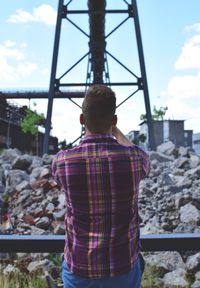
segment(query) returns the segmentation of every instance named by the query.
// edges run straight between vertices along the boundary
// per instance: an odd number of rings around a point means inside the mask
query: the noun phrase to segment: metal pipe
[[[104,55],[105,48],[106,44],[105,39],[105,15],[106,1],[104,0],[88,0],[89,21],[90,33],[90,40],[89,44],[91,56],[91,70],[93,74],[93,83],[99,84],[103,84],[104,83],[103,78],[103,72],[105,71],[104,62],[105,62]],[[89,13],[92,11],[96,11],[101,12],[97,14],[91,13]]]

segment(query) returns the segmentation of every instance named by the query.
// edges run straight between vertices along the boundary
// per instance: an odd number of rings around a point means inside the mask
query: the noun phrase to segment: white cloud
[[[0,44],[0,57],[8,58],[12,58],[17,60],[21,60],[25,59],[25,57],[24,53],[20,50],[16,48],[16,43],[9,40],[5,41],[1,46]]]
[[[57,13],[55,9],[51,6],[46,4],[43,4],[36,8],[33,8],[33,12],[31,13],[26,11],[22,9],[17,9],[15,14],[10,15],[7,21],[11,23],[22,23],[35,22],[39,22],[43,23],[47,25],[55,25],[56,21],[56,17]]]
[[[14,80],[15,81],[29,76],[37,69],[37,64],[30,61],[27,59],[25,47],[26,49],[26,47],[25,43],[20,44],[19,46],[14,42],[8,40],[1,44],[0,45],[0,82],[2,87],[5,83],[6,82],[10,84],[8,85],[12,85]]]
[[[166,101],[163,105],[165,105],[169,108],[166,114],[166,118],[178,120],[186,120],[185,125],[185,129],[192,129],[196,132],[200,131],[199,125],[200,121],[200,99],[199,101],[200,93],[200,71],[197,75],[193,75],[177,76],[171,78],[169,82],[166,90],[161,93],[162,98]]]
[[[45,4],[42,5],[37,8],[34,8],[34,10],[33,15],[35,19],[37,19],[36,21],[42,22],[48,25],[55,25],[56,21],[56,19],[57,11],[53,9],[54,8],[49,5]]]
[[[166,103],[167,107],[168,107],[168,111],[166,114],[166,119],[183,120],[185,120],[185,129],[189,129],[194,131],[195,132],[199,132],[200,130],[199,126],[200,118],[200,105],[195,106],[193,101],[192,98],[188,101],[184,101],[177,98],[175,94],[174,94],[173,98],[171,94],[171,96]]]
[[[194,23],[196,24],[186,26],[185,29],[185,31],[193,31],[200,32],[200,23]]]
[[[200,35],[196,35],[192,37],[183,45],[181,53],[177,60],[175,64],[175,69],[179,70],[190,69],[200,69]]]
[[[23,48],[27,48],[27,46],[28,46],[26,42],[22,42],[21,44],[20,42],[20,46],[23,50]]]
[[[44,76],[46,76],[50,77],[50,69],[48,68],[44,68],[41,70],[41,74]]]
[[[179,119],[186,120],[185,125],[185,129],[193,129],[195,133],[200,131],[199,123],[200,123],[200,61],[200,22],[185,28],[186,31],[190,31],[192,30],[196,32],[193,36],[189,38],[183,46],[180,54],[175,63],[175,70],[185,70],[184,75],[176,75],[171,78],[168,83],[166,90],[161,93],[162,98],[167,102],[163,103],[168,106],[168,110],[166,116],[170,119]]]
[[[32,21],[34,21],[34,17],[31,15],[32,14],[21,9],[17,9],[16,12],[16,14],[10,15],[7,21],[11,23],[20,23],[18,22],[26,23]]]
[[[1,66],[0,73],[0,77],[1,81],[11,81],[15,79],[15,77],[14,68],[10,65],[8,64],[7,59],[1,56],[1,51],[0,54],[0,68]]]
[[[26,61],[22,63],[17,64],[16,71],[20,78],[21,77],[27,77],[31,75],[33,71],[37,70],[37,68],[38,68],[36,63],[28,62],[30,61]]]
[[[4,43],[4,46],[10,48],[10,47],[14,47],[16,44],[16,43],[10,40],[6,40]]]
[[[199,73],[195,75],[175,76],[172,78],[170,80],[168,84],[167,90],[165,93],[170,96],[176,96],[176,99],[182,100],[187,99],[195,100],[193,99],[198,98],[199,98],[200,94],[200,84],[199,86],[200,80],[200,71]]]

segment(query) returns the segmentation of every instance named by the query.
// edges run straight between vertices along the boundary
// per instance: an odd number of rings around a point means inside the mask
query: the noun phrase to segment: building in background
[[[126,136],[131,142],[136,141],[137,137],[138,139],[139,134],[139,130],[132,130],[134,131],[130,131]]]
[[[193,148],[198,155],[200,155],[200,133],[197,133],[193,134]]]
[[[31,153],[40,155],[42,154],[42,150],[44,138],[44,133],[38,132],[37,138],[29,133],[23,133],[21,126],[21,122],[25,116],[27,107],[23,106],[21,107],[13,104],[9,104],[5,99],[0,98],[0,138],[0,148],[17,148],[21,151],[27,153]],[[58,150],[58,141],[57,137],[52,137],[51,135],[49,142],[49,154],[55,154]]]
[[[153,123],[155,141],[155,145],[157,146],[161,144],[166,142],[171,141],[178,147],[182,146],[186,147],[188,146],[192,147],[193,145],[193,131],[191,130],[184,130],[184,120],[154,120]],[[140,134],[144,134],[148,137],[148,127],[145,121],[140,124]],[[147,141],[144,143],[148,143],[148,139],[147,137]]]

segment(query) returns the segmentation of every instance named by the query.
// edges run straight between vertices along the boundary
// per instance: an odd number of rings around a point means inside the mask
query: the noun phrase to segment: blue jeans
[[[142,255],[139,254],[138,258],[133,268],[132,269],[129,273],[113,277],[109,277],[97,279],[85,278],[78,276],[71,272],[70,272],[68,268],[65,260],[63,260],[62,265],[62,278],[64,286],[64,288],[123,288],[121,287],[128,288],[140,288],[141,286],[141,280],[144,269],[144,261]]]

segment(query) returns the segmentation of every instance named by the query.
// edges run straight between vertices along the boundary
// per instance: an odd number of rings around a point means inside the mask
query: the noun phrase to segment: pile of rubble
[[[140,187],[139,202],[141,222],[141,234],[154,233],[171,233],[200,232],[200,158],[191,148],[185,147],[176,148],[172,141],[159,146],[156,151],[150,151],[151,167],[150,176],[142,181]],[[31,234],[65,234],[64,226],[65,202],[63,194],[51,176],[51,170],[52,156],[46,154],[42,157],[27,155],[23,155],[16,149],[7,149],[0,156],[0,198],[9,201],[8,213],[10,216],[10,224],[6,227],[2,225],[0,229],[0,233],[9,233],[26,235]],[[148,265],[153,265],[162,270],[162,277],[159,281],[158,287],[188,287],[188,275],[192,275],[192,281],[191,288],[200,287],[200,253],[187,254],[187,257],[177,252],[167,252],[163,253],[152,253],[145,256],[146,261]],[[192,246],[187,248],[192,251]]]
[[[157,152],[150,152],[151,170],[149,177],[142,182],[140,186],[139,200],[140,206],[140,213],[142,220],[142,227],[141,231],[143,234],[152,233],[171,233],[200,232],[200,157],[193,152],[190,148],[181,147],[177,150],[174,144],[170,142],[157,146]]]
[[[65,212],[65,199],[64,195],[57,186],[57,185],[51,176],[51,170],[52,156],[44,155],[42,158],[37,156],[23,155],[16,149],[11,150],[5,150],[0,157],[0,191],[9,202],[9,207],[8,211],[11,216],[12,227],[9,227],[10,232],[14,234],[21,234],[25,235],[34,234],[64,234],[64,223],[63,223]]]
[[[157,147],[157,151],[150,152],[151,166],[151,171],[149,177],[142,181],[140,188],[139,201],[141,222],[141,234],[176,233],[200,233],[200,157],[196,155],[192,149],[188,147],[180,147],[178,150],[173,143],[169,142]],[[200,288],[200,251],[191,252],[192,247],[188,247],[188,252],[181,254],[177,252],[169,252],[153,253],[145,255],[147,266],[153,266],[158,270],[161,277],[157,282],[157,287],[185,287]]]

